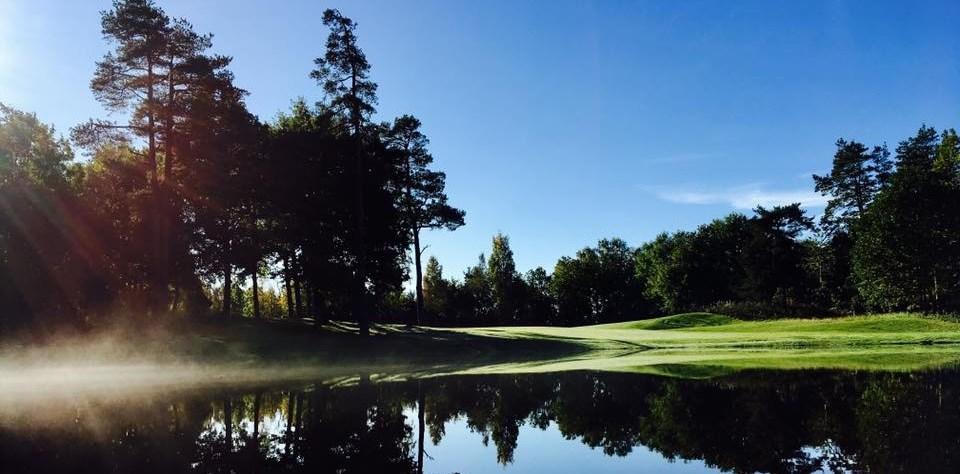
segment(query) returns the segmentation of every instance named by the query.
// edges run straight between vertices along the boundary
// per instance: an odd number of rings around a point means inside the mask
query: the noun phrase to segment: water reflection
[[[573,471],[599,471],[608,466],[604,462],[650,450],[658,454],[642,461],[647,469],[710,468],[741,472],[816,472],[820,471],[915,472],[956,472],[960,467],[960,406],[956,403],[960,382],[957,372],[944,370],[920,373],[747,372],[706,380],[684,380],[640,375],[576,372],[542,375],[448,377],[407,382],[375,383],[364,377],[348,385],[315,384],[289,387],[251,387],[243,389],[155,394],[128,400],[78,399],[0,409],[0,459],[4,470],[30,472],[413,472],[457,469],[461,472],[476,472],[482,466],[466,457],[464,446],[489,446],[488,459],[511,469],[536,469],[516,458],[536,459],[536,450],[569,450],[571,443],[596,455],[575,457]],[[523,433],[556,433],[525,447]],[[683,465],[681,460],[699,460],[699,464]]]

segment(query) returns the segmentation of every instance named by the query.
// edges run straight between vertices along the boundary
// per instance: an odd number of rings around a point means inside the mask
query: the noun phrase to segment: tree
[[[636,256],[636,274],[643,284],[646,297],[657,304],[662,312],[673,313],[681,311],[702,310],[716,303],[736,300],[743,280],[742,254],[749,235],[749,220],[741,214],[735,213],[700,226],[695,232],[677,232],[673,234],[661,234],[653,241],[641,246]]]
[[[319,320],[326,319],[338,311],[343,295],[353,295],[351,262],[350,217],[353,208],[351,174],[352,149],[336,128],[337,117],[322,107],[312,109],[302,99],[295,101],[289,113],[281,114],[269,130],[267,178],[264,180],[263,205],[270,230],[274,237],[270,243],[271,249],[280,259],[283,277],[292,303],[291,316],[304,317],[302,301],[304,290],[309,294],[311,288],[324,296],[329,305],[315,304],[313,317]]]
[[[857,287],[869,308],[884,310],[905,309],[937,310],[955,306],[958,296],[957,276],[960,253],[957,237],[960,233],[960,215],[955,208],[960,191],[956,184],[957,176],[947,157],[953,154],[956,146],[950,132],[942,142],[935,129],[923,126],[915,136],[902,141],[897,148],[897,165],[888,187],[880,193],[855,230],[858,237],[854,243],[853,264]]]
[[[263,204],[270,189],[262,184],[265,178],[264,150],[267,130],[247,109],[244,100],[248,92],[234,86],[232,74],[218,68],[219,61],[209,62],[202,58],[196,58],[192,71],[198,75],[191,89],[180,101],[184,121],[178,125],[177,146],[180,151],[178,165],[170,169],[172,179],[166,183],[166,195],[177,198],[181,228],[177,233],[185,240],[176,254],[194,256],[188,263],[183,264],[179,274],[192,276],[198,274],[210,280],[222,277],[223,293],[231,294],[234,276],[240,271],[240,277],[252,274],[254,268],[258,268],[266,245],[262,233]],[[226,315],[232,314],[231,299],[223,299],[222,312]]]
[[[428,139],[420,130],[420,121],[413,116],[405,115],[395,120],[386,137],[386,145],[399,156],[400,171],[401,207],[402,218],[412,237],[414,249],[416,309],[416,324],[420,323],[424,302],[421,263],[422,250],[420,236],[422,230],[444,228],[448,230],[455,230],[464,224],[464,212],[449,205],[445,190],[445,174],[428,168],[433,161],[432,155],[427,151]]]
[[[889,178],[892,166],[886,146],[877,146],[871,151],[861,143],[840,139],[836,142],[837,150],[834,156],[831,174],[824,176],[813,175],[816,191],[830,197],[820,222],[832,233],[848,230],[853,222],[860,217]]]
[[[560,323],[566,325],[611,322],[640,318],[648,308],[644,297],[643,282],[637,278],[635,271],[635,251],[620,238],[600,240],[595,248],[588,247],[578,251],[574,258],[564,257],[558,261],[551,279],[551,290],[557,306],[557,317]]]
[[[148,310],[159,310],[161,289],[165,284],[162,258],[164,242],[158,217],[162,203],[160,192],[159,140],[163,127],[160,122],[166,117],[161,96],[167,88],[164,79],[167,74],[163,69],[167,46],[167,35],[170,23],[169,17],[150,0],[116,0],[112,10],[101,12],[101,23],[104,36],[116,45],[115,50],[107,54],[97,65],[91,87],[97,100],[111,111],[125,111],[132,109],[129,123],[125,125],[91,121],[86,126],[77,128],[73,136],[81,143],[92,144],[106,132],[115,131],[114,137],[123,139],[127,130],[146,140],[147,175],[149,179],[152,207],[147,217],[152,226],[151,237],[151,263],[148,272],[152,288],[148,289]]]
[[[354,316],[359,324],[361,335],[369,334],[369,316],[366,312],[367,275],[366,246],[366,225],[364,195],[367,167],[364,147],[365,129],[371,115],[375,112],[377,84],[369,80],[370,65],[357,43],[356,24],[336,10],[328,9],[323,13],[323,24],[331,29],[327,40],[325,56],[315,59],[316,68],[309,75],[320,83],[327,96],[326,106],[336,114],[344,118],[344,123],[349,124],[354,150],[354,223],[353,248],[355,261],[353,266],[354,278]]]
[[[634,271],[635,261],[635,250],[628,245],[624,240],[617,238],[599,240],[596,250],[598,258],[597,280],[596,285],[600,307],[597,317],[599,321],[610,322],[620,321],[647,316],[644,312],[647,308],[643,296],[643,289],[642,282],[637,279]]]
[[[801,243],[804,247],[806,272],[810,275],[813,285],[810,302],[820,308],[839,313],[853,313],[862,309],[862,305],[852,273],[852,257],[853,241],[849,232],[840,232],[830,235],[823,232],[819,232],[810,238],[804,239]]]
[[[948,129],[943,132],[940,137],[940,142],[933,165],[934,171],[946,177],[960,178],[960,137],[954,129]],[[960,183],[953,183],[959,185]]]
[[[423,281],[424,303],[425,314],[434,322],[443,325],[455,325],[459,323],[459,308],[456,307],[459,289],[456,282],[446,280],[443,275],[443,268],[435,257],[431,256],[427,261]]]
[[[569,326],[581,324],[586,324],[593,319],[594,314],[593,295],[591,290],[592,282],[596,280],[591,270],[595,266],[593,260],[596,254],[585,249],[578,252],[574,258],[564,256],[559,259],[554,268],[552,275],[550,291],[552,296],[556,303],[557,312],[555,324]]]
[[[57,137],[53,128],[43,123],[34,115],[0,104],[0,303],[5,309],[0,318],[0,330],[28,326],[37,331],[46,328],[55,329],[56,323],[75,325],[81,324],[84,309],[101,302],[107,281],[102,277],[107,265],[89,214],[77,197],[71,177],[81,171],[70,164],[74,155],[67,141]]]
[[[462,320],[471,324],[487,324],[494,311],[493,293],[491,281],[488,272],[488,266],[485,255],[481,253],[478,258],[477,264],[465,270],[463,284],[458,296],[457,306],[462,314]]]
[[[176,170],[179,160],[186,157],[177,150],[189,147],[181,138],[181,125],[189,124],[190,102],[196,99],[195,90],[206,91],[205,82],[232,77],[225,70],[231,58],[203,54],[211,45],[211,35],[198,35],[185,20],[171,18],[151,0],[115,0],[112,9],[100,13],[103,35],[116,47],[98,62],[91,87],[97,99],[111,112],[129,112],[129,121],[124,124],[93,120],[74,129],[74,138],[83,145],[93,147],[106,141],[129,141],[131,135],[146,141],[146,149],[142,152],[146,159],[145,173],[148,177],[151,209],[145,216],[150,227],[151,261],[147,269],[150,284],[147,290],[147,307],[150,312],[165,311],[170,308],[170,286],[178,287],[183,273],[188,273],[187,230],[182,223],[183,209],[175,190],[177,186]]]
[[[661,233],[653,240],[642,245],[637,253],[635,272],[644,285],[644,295],[658,306],[661,311],[669,313],[675,313],[688,301],[681,287],[686,281],[682,278],[690,272],[687,268],[691,254],[688,242],[692,237],[692,233],[686,232],[678,232],[673,234]]]
[[[744,272],[744,278],[740,291],[743,298],[747,300],[764,303],[774,303],[781,309],[798,301],[806,287],[806,273],[803,266],[804,258],[803,248],[798,239],[803,232],[813,230],[813,220],[807,217],[798,202],[787,206],[775,206],[769,210],[759,205],[754,211],[755,215],[750,220],[750,234],[744,248],[741,259]]]
[[[487,278],[490,284],[492,302],[493,318],[500,323],[513,323],[518,320],[520,308],[520,279],[515,267],[512,250],[509,243],[509,238],[501,232],[493,237],[491,254],[487,262]]]
[[[552,323],[555,318],[554,302],[550,292],[552,278],[543,267],[537,267],[524,274],[523,296],[524,306],[522,317],[523,324],[542,325]]]

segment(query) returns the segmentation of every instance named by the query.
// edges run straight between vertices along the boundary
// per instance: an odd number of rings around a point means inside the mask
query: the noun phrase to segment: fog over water
[[[557,373],[451,376],[393,371],[386,367],[256,364],[184,363],[169,353],[130,355],[128,346],[104,337],[95,344],[80,345],[58,340],[59,351],[35,349],[4,357],[0,370],[0,461],[28,472],[621,472],[821,472],[874,471],[952,472],[960,466],[960,378],[952,368],[910,372],[834,371],[742,371],[693,380],[639,374],[571,371]]]

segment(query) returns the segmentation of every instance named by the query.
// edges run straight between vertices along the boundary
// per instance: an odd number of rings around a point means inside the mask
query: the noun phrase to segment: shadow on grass
[[[171,351],[199,363],[245,362],[253,364],[309,364],[379,367],[417,371],[451,371],[510,362],[517,363],[570,358],[590,352],[589,346],[558,338],[507,338],[468,334],[460,332],[414,326],[376,324],[371,326],[371,336],[361,337],[355,323],[328,321],[317,326],[310,321],[222,320],[210,319],[186,321],[171,327]]]

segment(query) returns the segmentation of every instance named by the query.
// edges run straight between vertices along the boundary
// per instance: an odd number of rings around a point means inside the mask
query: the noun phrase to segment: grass
[[[688,313],[646,320],[642,320],[593,326],[595,328],[618,329],[635,329],[658,330],[676,329],[717,326],[730,324],[738,320],[728,316],[710,313]]]
[[[70,367],[151,364],[167,368],[201,367],[223,379],[252,368],[251,376],[344,377],[365,373],[378,377],[417,377],[456,374],[522,373],[579,370],[597,370],[643,373],[689,378],[709,377],[745,369],[772,369],[911,370],[960,365],[960,323],[910,314],[875,315],[843,318],[743,321],[728,316],[705,313],[691,313],[638,321],[568,328],[546,327],[495,327],[440,329],[375,324],[373,337],[358,337],[354,325],[330,322],[317,329],[299,323],[259,321],[187,320],[160,328],[105,331],[38,347],[12,341],[0,344],[0,372],[23,368]]]
[[[471,335],[521,341],[527,340],[560,341],[584,347],[588,350],[575,356],[537,361],[515,362],[478,368],[471,371],[518,372],[588,369],[677,374],[752,369],[778,369],[912,370],[960,364],[960,323],[912,314],[873,315],[839,318],[784,319],[761,321],[742,321],[728,316],[706,313],[689,313],[640,321],[568,328],[532,327],[505,327],[473,328],[453,330]]]
[[[491,327],[456,330],[470,335],[514,339],[561,340],[584,345],[595,350],[622,350],[626,348],[645,349],[815,348],[935,344],[960,344],[960,323],[910,314],[892,314],[819,319],[785,319],[761,321],[742,321],[727,316],[704,313],[691,313],[653,319],[622,323],[565,328],[545,327]]]

